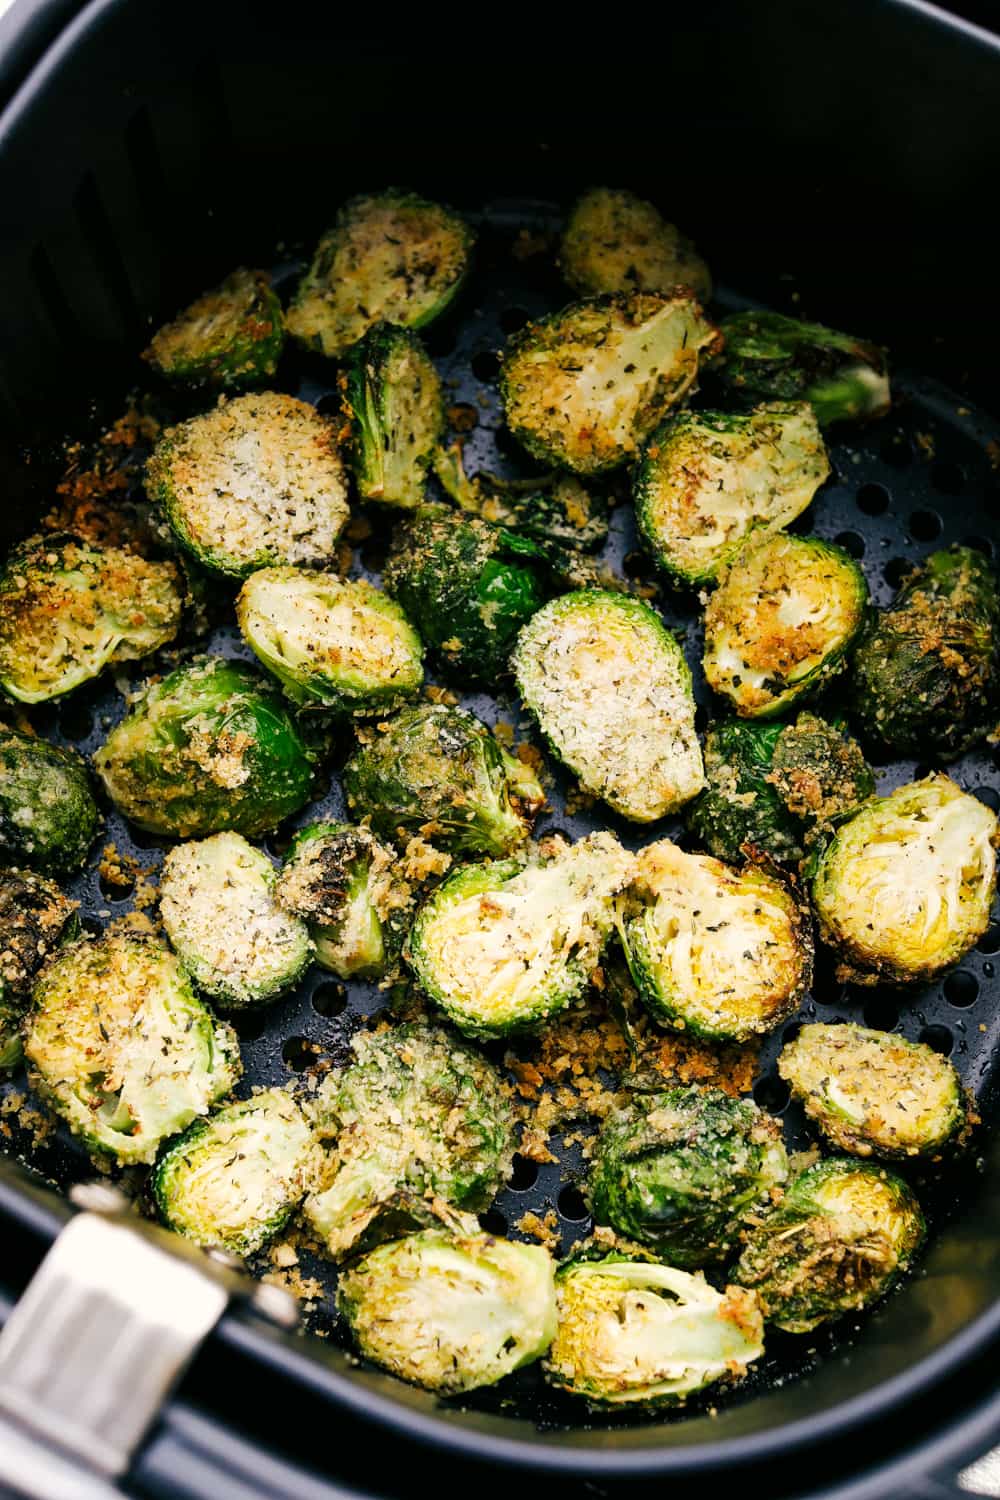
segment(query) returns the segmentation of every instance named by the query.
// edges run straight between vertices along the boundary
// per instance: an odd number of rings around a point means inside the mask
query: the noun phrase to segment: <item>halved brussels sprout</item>
[[[558,262],[568,284],[580,294],[669,291],[678,286],[690,287],[702,300],[712,295],[710,271],[689,240],[671,223],[667,222],[653,204],[625,190],[600,187],[587,190],[574,204],[562,236]]]
[[[584,475],[611,470],[629,461],[670,407],[675,405],[695,386],[700,356],[719,347],[720,336],[691,295],[679,290],[669,295],[636,292],[588,298],[523,327],[505,346],[501,370],[501,394],[508,427],[529,452],[541,459]]]
[[[982,554],[965,546],[935,552],[909,575],[891,606],[874,614],[853,655],[851,670],[851,706],[859,722],[876,740],[898,753],[951,757],[983,738],[995,720],[1000,677],[1000,603],[996,573]]]
[[[631,973],[653,1017],[671,1028],[703,1037],[741,1041],[772,1030],[795,1011],[810,987],[812,971],[812,937],[808,910],[784,880],[751,863],[736,871],[708,856],[685,853],[667,839],[643,849],[633,890],[641,904],[638,914],[627,916],[619,929]]]
[[[466,711],[439,703],[403,709],[378,730],[375,738],[359,747],[344,769],[343,783],[350,809],[359,817],[367,817],[375,832],[404,845],[418,833],[439,847],[455,853],[508,854],[526,840],[533,817],[545,803],[545,794],[531,768],[508,754],[482,722]]]
[[[320,821],[298,831],[289,848],[276,890],[279,904],[306,922],[314,945],[316,962],[342,979],[379,977],[397,954],[402,940],[401,929],[412,900],[410,886],[393,878],[394,854],[377,840],[368,828]]]
[[[422,987],[465,1035],[491,1039],[536,1024],[567,1007],[584,990],[614,925],[615,898],[634,874],[634,859],[609,832],[599,832],[563,849],[546,862],[522,867],[513,860],[466,866],[450,875],[423,906],[411,931],[405,955]]]
[[[23,1059],[22,1032],[22,1007],[15,1002],[9,1000],[0,989],[0,1074],[9,1072],[17,1068]]]
[[[32,1086],[92,1152],[109,1154],[122,1164],[152,1163],[163,1140],[178,1133],[232,1089],[241,1074],[239,1046],[232,1028],[215,1020],[197,996],[178,958],[159,942],[122,932],[72,944],[54,957],[35,983],[32,1009],[26,1020],[24,1047]]]
[[[152,1176],[152,1193],[161,1218],[168,1227],[205,1247],[220,1247],[241,1257],[255,1253],[281,1230],[308,1190],[317,1164],[313,1133],[300,1107],[287,1089],[273,1088],[223,1107],[206,1119],[199,1119],[165,1149]]]
[[[276,894],[277,874],[266,855],[253,847],[239,833],[223,832],[198,842],[180,844],[166,853],[160,881],[160,915],[166,935],[200,990],[214,999],[219,1008],[240,1009],[274,999],[297,983],[312,957],[312,946],[305,924],[277,903]]]
[[[649,1246],[671,1264],[690,1269],[723,1260],[736,1246],[743,1221],[787,1176],[787,1160],[779,1122],[758,1110],[751,1101],[733,1099],[719,1089],[691,1086],[669,1088],[650,1094],[637,1093],[627,1108],[609,1114],[599,1136],[587,1187],[594,1218],[629,1239]]]
[[[22,1016],[27,1006],[34,977],[59,943],[76,937],[79,929],[75,902],[70,901],[53,882],[35,873],[8,868],[0,870],[0,1073],[16,1067],[22,1059],[21,1028]]]
[[[449,209],[413,194],[390,190],[378,195],[355,197],[340,208],[333,228],[322,237],[285,318],[288,333],[307,346],[333,358],[341,354],[380,321],[419,329],[441,314],[453,300],[467,274],[474,237],[468,225]]]
[[[556,1272],[558,1326],[544,1366],[548,1381],[597,1405],[653,1407],[675,1403],[717,1381],[735,1378],[763,1354],[763,1323],[756,1297],[742,1288],[726,1287],[724,1294],[708,1284],[703,1275],[613,1252],[598,1259],[574,1258]]]
[[[511,659],[519,690],[554,752],[579,779],[583,789],[600,797],[626,818],[647,823],[677,810],[704,786],[702,756],[694,725],[695,708],[690,672],[680,646],[655,611],[639,599],[590,588],[569,593],[543,606],[522,631]]]
[[[456,1235],[430,1230],[381,1246],[340,1276],[337,1306],[346,1319],[362,1354],[405,1380],[446,1396],[489,1385],[544,1354],[555,1334],[556,1314],[552,1259],[544,1248],[472,1233]]]
[[[345,416],[350,428],[352,468],[359,498],[405,509],[415,509],[424,499],[428,470],[446,424],[441,379],[418,338],[405,328],[379,322],[348,352],[341,384]]]
[[[179,386],[239,389],[264,381],[275,373],[285,340],[281,305],[265,273],[239,268],[217,287],[201,296],[157,332],[141,357],[164,377]]]
[[[869,596],[864,575],[854,559],[839,546],[814,538],[774,533],[758,539],[752,537],[720,576],[719,585],[706,607],[703,666],[710,687],[730,701],[740,717],[770,717],[823,686],[844,668],[847,654],[863,624]]]
[[[840,421],[867,419],[883,415],[890,407],[890,390],[885,351],[873,344],[819,325],[805,322],[773,312],[749,310],[730,315],[722,324],[725,346],[720,378],[729,390],[755,398],[804,399],[812,403],[821,427]]]
[[[393,708],[418,691],[423,681],[422,642],[399,604],[365,579],[351,580],[332,574],[281,566],[256,570],[244,583],[235,606],[241,634],[264,666],[279,679],[287,695],[297,703],[328,708],[360,716]]]
[[[182,614],[182,590],[179,572],[171,561],[150,561],[137,554],[113,547],[96,547],[67,533],[31,537],[14,548],[0,570],[0,688],[11,698],[31,705],[61,696],[95,678],[110,664],[145,657],[172,640],[179,630]]]
[[[148,831],[189,839],[228,830],[251,836],[267,831],[308,801],[312,789],[313,753],[278,694],[259,674],[242,662],[206,657],[181,666],[162,680],[149,684],[129,714],[112,730],[94,758],[95,767],[113,803],[126,817]]]
[[[184,550],[209,571],[242,579],[258,568],[275,565],[322,564],[330,561],[349,515],[346,487],[334,424],[307,402],[274,391],[232,398],[163,432],[146,467],[146,488],[150,499],[160,504],[172,532]]]
[[[10,859],[49,873],[64,874],[81,867],[101,821],[84,761],[75,751],[50,744],[43,739],[0,725],[0,851]]]
[[[785,1046],[778,1058],[778,1070],[833,1147],[861,1156],[908,1157],[933,1153],[963,1129],[966,1119],[960,1080],[952,1064],[928,1046],[855,1024],[805,1024],[794,1040]]]
[[[648,550],[666,572],[683,584],[696,585],[715,579],[721,567],[736,555],[752,531],[778,531],[791,523],[808,505],[831,470],[813,410],[806,402],[764,402],[745,415],[715,411],[679,412],[654,431],[643,450],[632,479],[638,531]]]
[[[499,1074],[486,1059],[443,1029],[422,1024],[406,1024],[387,1031],[360,1034],[353,1039],[354,1061],[342,1074],[329,1076],[316,1099],[315,1114],[320,1135],[333,1135],[333,1151],[316,1191],[305,1201],[305,1218],[337,1260],[415,1227],[426,1227],[435,1217],[435,1199],[471,1212],[485,1209],[509,1175],[514,1150],[513,1117]]]
[[[856,984],[928,982],[960,959],[977,942],[987,928],[996,885],[996,849],[1000,843],[1000,826],[993,811],[943,775],[935,774],[868,801],[839,831],[818,859],[813,876],[812,893],[822,939],[836,950],[842,961],[838,974]]]
[[[434,471],[446,493],[463,511],[499,526],[508,527],[524,535],[572,549],[594,552],[603,547],[608,538],[610,505],[607,497],[585,486],[575,475],[553,471],[532,479],[505,479],[486,470],[467,477],[464,468],[461,444],[457,442],[435,453]]]
[[[783,1201],[751,1232],[732,1275],[735,1282],[756,1292],[766,1320],[789,1333],[808,1333],[826,1321],[866,1307],[881,1298],[912,1261],[924,1238],[924,1222],[920,1207],[906,1183],[883,1167],[843,1157],[820,1161],[799,1174],[787,1189]]]

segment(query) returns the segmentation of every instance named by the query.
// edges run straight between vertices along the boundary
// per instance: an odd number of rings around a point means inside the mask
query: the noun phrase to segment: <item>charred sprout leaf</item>
[[[677,286],[689,287],[700,299],[708,299],[712,289],[710,272],[690,241],[649,202],[625,190],[599,187],[588,190],[574,203],[560,243],[559,264],[567,283],[580,294],[640,292],[668,292]]]
[[[284,329],[281,305],[265,273],[240,268],[217,287],[204,294],[157,332],[142,356],[150,366],[172,383],[195,388],[208,387],[237,390],[260,383],[274,375],[284,344]]]
[[[21,1023],[30,995],[34,976],[61,942],[76,938],[79,929],[75,903],[66,898],[53,882],[33,872],[9,868],[0,870],[0,1073],[16,1067],[22,1059]]]
[[[890,407],[890,388],[885,351],[873,344],[825,327],[771,312],[749,310],[727,317],[721,326],[725,344],[721,373],[722,382],[730,392],[756,399],[809,400],[822,427],[841,421],[861,420],[882,416]]]
[[[442,386],[437,371],[418,338],[403,327],[382,323],[375,325],[348,353],[341,384],[345,416],[350,428],[351,461],[357,492],[363,501],[377,501],[403,509],[414,509],[423,502],[428,471],[445,426]]]
[[[82,866],[101,821],[85,764],[75,751],[50,744],[45,740],[0,725],[0,850],[9,859],[52,874],[66,874]]]
[[[608,499],[585,486],[576,476],[555,471],[534,478],[511,480],[483,470],[470,477],[465,474],[461,444],[457,442],[436,450],[433,470],[446,493],[463,511],[498,525],[564,547],[593,553],[603,547],[609,535],[609,507]]]

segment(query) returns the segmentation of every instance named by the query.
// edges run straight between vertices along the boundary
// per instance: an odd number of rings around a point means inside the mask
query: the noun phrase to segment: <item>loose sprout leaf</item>
[[[688,239],[671,223],[667,222],[653,204],[625,190],[600,187],[589,189],[574,203],[560,243],[559,264],[567,283],[578,293],[667,292],[678,286],[690,287],[699,298],[708,299],[712,289],[709,270]]]
[[[277,887],[277,899],[286,909],[307,922],[318,963],[341,978],[379,978],[397,955],[413,899],[410,885],[394,875],[394,855],[367,828],[319,821],[299,831],[290,846]]]
[[[0,725],[0,851],[9,859],[52,874],[66,874],[83,864],[101,821],[85,763],[75,751],[50,744],[41,738]]]
[[[592,553],[602,548],[608,539],[610,506],[607,497],[587,486],[575,475],[554,471],[529,479],[506,479],[485,470],[468,477],[465,473],[461,442],[454,442],[446,448],[438,447],[434,457],[434,471],[447,496],[467,513],[527,536],[568,548]]]
[[[350,457],[357,491],[362,500],[375,501],[402,509],[415,509],[425,498],[427,474],[444,430],[445,418],[441,381],[432,362],[417,337],[404,328],[388,324],[377,324],[348,352],[341,384],[344,412],[350,431]]]
[[[890,407],[890,388],[885,352],[878,346],[828,328],[771,312],[752,310],[737,313],[724,320],[721,330],[726,344],[719,377],[729,392],[757,399],[810,400],[822,427],[836,422],[869,419],[883,415]]]
[[[284,342],[284,327],[281,306],[264,273],[241,268],[234,272],[217,287],[201,296],[157,332],[142,356],[157,372],[173,383],[194,388],[209,387],[237,390],[267,381],[276,370]]]

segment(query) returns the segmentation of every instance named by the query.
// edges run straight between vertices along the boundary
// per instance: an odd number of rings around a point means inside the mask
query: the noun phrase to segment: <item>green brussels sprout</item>
[[[735,1248],[745,1219],[787,1176],[787,1160],[779,1122],[758,1110],[751,1101],[733,1099],[715,1087],[679,1086],[648,1094],[637,1093],[628,1106],[609,1115],[600,1133],[588,1184],[588,1195],[595,1219],[629,1239],[650,1247],[672,1265],[690,1269],[721,1261]]]
[[[85,763],[75,751],[50,744],[39,737],[0,725],[0,852],[12,860],[51,874],[66,874],[82,866],[101,822]]]
[[[342,979],[380,977],[397,955],[402,941],[402,930],[413,899],[409,885],[393,876],[394,856],[367,828],[319,821],[297,832],[288,851],[277,886],[277,899],[284,908],[307,923],[317,963]]]
[[[255,570],[241,588],[235,609],[241,634],[264,666],[281,682],[287,696],[299,704],[323,707],[362,717],[396,707],[418,691],[423,681],[422,642],[399,604],[365,579],[349,580],[335,574],[288,567]]]
[[[982,739],[995,721],[997,696],[1000,691],[1000,602],[995,571],[979,552],[963,546],[935,552],[910,574],[890,607],[874,613],[854,652],[851,670],[851,706],[858,720],[875,739],[897,753],[950,758]]]
[[[875,345],[819,325],[767,311],[749,310],[730,315],[721,325],[726,347],[720,373],[723,384],[732,393],[757,398],[811,401],[821,427],[842,421],[869,419],[886,414],[890,405],[890,390],[885,351]]]
[[[353,1039],[354,1061],[342,1074],[328,1076],[316,1100],[315,1111],[320,1134],[336,1137],[326,1172],[304,1206],[304,1217],[336,1260],[417,1227],[426,1227],[435,1214],[435,1199],[473,1213],[487,1207],[510,1173],[514,1147],[512,1111],[498,1073],[487,1060],[442,1029],[421,1024],[405,1024],[388,1031],[358,1035]]]
[[[687,853],[666,839],[645,848],[639,856],[635,890],[640,909],[621,923],[620,932],[629,967],[641,996],[655,1019],[672,1029],[707,1038],[740,1041],[769,1032],[793,1014],[808,991],[812,975],[812,937],[808,910],[784,880],[752,863],[736,871],[708,856]]]
[[[333,228],[323,236],[286,315],[286,330],[303,345],[331,357],[339,356],[379,321],[419,329],[440,315],[454,299],[467,275],[474,236],[466,223],[449,209],[413,194],[389,190],[380,195],[354,197],[340,208]]]
[[[540,565],[545,558],[538,544],[474,517],[459,516],[446,505],[423,506],[406,524],[395,531],[384,576],[385,586],[400,602],[444,667],[468,680],[492,682],[503,673],[519,630],[543,603],[546,596]]]
[[[690,288],[701,300],[709,298],[712,290],[710,271],[689,240],[650,203],[626,190],[601,187],[589,189],[574,204],[562,236],[558,262],[568,284],[580,294],[643,292],[668,292],[679,285]]]
[[[406,328],[379,322],[347,354],[341,383],[344,411],[350,430],[350,456],[357,492],[363,501],[376,501],[403,509],[415,509],[424,499],[428,471],[446,424],[441,379],[419,339]]]
[[[865,1308],[881,1298],[911,1263],[924,1238],[924,1221],[919,1205],[906,1183],[883,1167],[847,1158],[831,1158],[819,1162],[800,1173],[786,1190],[783,1201],[751,1231],[732,1276],[737,1283],[756,1292],[766,1320],[789,1333],[807,1333],[828,1320]]]
[[[522,630],[511,660],[520,694],[540,726],[552,750],[579,779],[582,789],[599,797],[626,818],[647,823],[677,810],[700,791],[704,783],[702,758],[694,724],[695,709],[690,672],[681,649],[656,612],[641,600],[590,588],[569,593],[545,605]]]
[[[548,1381],[599,1406],[638,1406],[650,1408],[678,1403],[714,1382],[735,1378],[764,1353],[762,1315],[754,1294],[733,1286],[719,1293],[702,1275],[613,1252],[598,1258],[576,1257],[556,1271],[557,1330],[544,1364]]]
[[[587,298],[526,326],[509,340],[503,353],[500,388],[507,424],[528,452],[544,461],[583,475],[609,471],[628,462],[670,408],[676,405],[695,386],[700,356],[719,346],[719,331],[703,315],[697,301],[681,289],[669,294],[635,292]]]
[[[874,777],[858,745],[846,732],[840,719],[828,721],[804,709],[794,721],[750,722],[734,718],[717,721],[707,732],[704,754],[707,787],[687,810],[688,824],[713,855],[735,862],[749,846],[779,861],[800,861],[809,847],[874,793]]]
[[[826,1138],[837,1149],[861,1156],[910,1157],[934,1153],[963,1129],[967,1123],[960,1080],[952,1064],[928,1046],[856,1024],[804,1024],[795,1039],[784,1047],[778,1059],[778,1070]]]
[[[443,1395],[453,1395],[491,1384],[544,1354],[555,1334],[556,1316],[552,1259],[542,1246],[516,1243],[477,1233],[454,1234],[430,1230],[378,1247],[339,1278],[338,1307],[350,1327],[361,1354],[403,1379]]]
[[[180,844],[167,852],[160,880],[160,913],[165,933],[199,990],[213,999],[220,1008],[239,1009],[273,1000],[295,985],[309,964],[313,949],[305,924],[278,903],[276,896],[277,874],[266,854],[252,847],[239,833],[222,832],[198,842]]]
[[[30,997],[34,976],[60,943],[75,938],[79,930],[75,903],[69,900],[53,882],[33,872],[4,867],[0,872],[0,1073],[15,1068],[22,1059],[21,1029],[22,1017]]]
[[[236,831],[252,837],[271,829],[308,800],[312,789],[312,752],[277,692],[243,662],[204,657],[183,665],[163,679],[148,685],[128,715],[112,730],[94,758],[95,767],[114,805],[142,829],[181,838],[201,837],[220,831]]]
[[[152,1194],[161,1218],[168,1227],[205,1247],[218,1247],[243,1257],[259,1251],[283,1227],[308,1190],[317,1162],[313,1133],[299,1105],[286,1089],[276,1087],[227,1105],[206,1118],[198,1119],[165,1148],[152,1174]]]
[[[710,411],[676,413],[653,432],[642,451],[632,479],[638,532],[646,547],[665,572],[680,583],[695,586],[715,580],[721,567],[735,557],[751,532],[782,530],[806,509],[831,469],[812,408],[806,402],[763,402],[747,414]]]
[[[152,1163],[162,1142],[205,1113],[232,1089],[242,1072],[237,1038],[229,1026],[216,1021],[198,998],[179,959],[159,942],[121,931],[95,940],[84,939],[60,951],[43,970],[33,990],[33,1007],[26,1018],[24,1046],[32,1086],[92,1152],[111,1156],[122,1164]]]
[[[272,290],[266,273],[239,268],[217,287],[202,295],[156,333],[141,357],[163,377],[175,384],[195,388],[212,387],[235,391],[264,381],[275,373],[284,343],[284,327],[280,301]]]
[[[50,536],[33,536],[15,547],[0,570],[0,687],[9,697],[31,705],[60,697],[98,676],[109,664],[144,658],[174,638],[180,627],[183,605],[180,576],[173,562],[150,560],[115,547],[97,547],[68,533]]]
[[[730,702],[740,717],[767,718],[780,713],[794,702],[826,685],[846,664],[846,656],[863,626],[869,594],[863,572],[847,552],[832,543],[778,532],[751,539],[720,575],[719,585],[706,607],[703,667],[710,687]]]
[[[426,836],[438,847],[454,853],[505,855],[526,841],[532,819],[545,802],[545,794],[531,768],[507,753],[486,727],[473,714],[441,703],[405,708],[377,730],[371,741],[362,744],[346,765],[342,779],[349,806],[355,815],[367,818],[376,833],[405,845],[414,835]]]
[[[840,978],[860,985],[927,983],[955,963],[976,944],[988,926],[996,885],[996,849],[1000,843],[1000,826],[993,811],[942,774],[935,774],[868,801],[841,827],[816,860],[812,875],[812,893],[821,938],[841,956]]]
[[[181,547],[210,572],[242,579],[258,568],[276,565],[323,564],[331,559],[349,515],[346,486],[334,423],[306,402],[274,391],[235,397],[164,431],[146,465],[146,489],[150,499],[161,506],[168,526]]]
[[[493,1039],[535,1025],[564,1009],[584,991],[615,923],[615,898],[634,874],[634,859],[609,832],[597,832],[555,854],[549,861],[521,866],[515,859],[465,866],[449,875],[422,907],[411,930],[405,956],[422,988],[464,1034]]]
[[[486,470],[469,477],[465,474],[461,444],[457,442],[436,450],[433,470],[447,495],[465,512],[530,537],[574,550],[593,552],[602,548],[608,539],[610,506],[607,498],[586,487],[576,475],[554,471],[532,479],[506,480]]]
[[[18,1067],[23,1059],[23,1051],[21,1031],[22,1021],[22,1007],[8,998],[5,993],[0,990],[0,1074],[12,1071]]]

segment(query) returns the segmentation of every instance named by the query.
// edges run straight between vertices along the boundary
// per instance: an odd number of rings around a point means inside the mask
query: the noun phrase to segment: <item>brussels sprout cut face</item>
[[[241,1074],[238,1042],[230,1027],[216,1022],[198,999],[178,958],[156,942],[123,934],[76,943],[57,956],[45,969],[35,986],[32,1011],[27,1018],[24,1049],[33,1086],[92,1151],[111,1155],[121,1164],[152,1163],[162,1141],[180,1131],[231,1090]]]
[[[338,357],[379,321],[414,328],[424,326],[442,313],[457,293],[467,273],[474,236],[465,222],[445,207],[414,195],[391,192],[352,199],[341,208],[334,227],[322,238],[286,316],[286,326],[293,338],[329,357]]]
[[[562,238],[558,262],[567,281],[579,294],[642,292],[668,292],[677,286],[689,287],[702,300],[711,296],[711,279],[708,267],[675,225],[666,222],[654,205],[625,190],[594,188],[582,195],[573,207]]]
[[[307,403],[279,393],[265,392],[221,402],[214,410],[193,417],[164,433],[147,465],[146,486],[151,499],[160,503],[177,541],[206,569],[239,578],[268,565],[322,564],[330,560],[349,514],[344,477],[333,424]]]
[[[337,1305],[351,1328],[361,1353],[401,1378],[446,1396],[491,1384],[542,1355],[552,1341],[556,1324],[553,1262],[544,1248],[478,1235],[449,1236],[439,1231],[428,1231],[379,1247],[340,1277]]]
[[[183,386],[239,389],[261,382],[275,373],[282,349],[284,334],[281,306],[265,274],[240,268],[213,290],[207,292],[157,332],[142,357],[166,379]]]
[[[445,449],[439,447],[434,456],[434,471],[446,493],[463,511],[530,537],[589,552],[601,549],[609,535],[609,504],[607,498],[589,489],[573,475],[554,471],[535,479],[519,480],[504,479],[486,470],[468,477],[464,469],[461,444],[457,442]]]
[[[806,403],[771,403],[760,404],[748,416],[721,412],[679,413],[653,432],[636,467],[633,484],[638,529],[648,549],[666,571],[683,583],[694,585],[715,579],[721,566],[733,558],[752,530],[779,531],[804,511],[831,470],[812,408]]]
[[[833,544],[779,533],[749,542],[723,574],[705,612],[704,671],[711,688],[727,699],[741,717],[770,717],[819,687],[842,669],[846,653],[862,626],[869,593],[862,571],[847,553]]]
[[[297,834],[290,848],[276,889],[279,904],[308,923],[317,963],[342,978],[378,978],[398,951],[401,928],[412,899],[408,884],[393,879],[394,855],[364,827],[317,822]]]
[[[83,864],[100,822],[85,764],[76,752],[52,745],[37,736],[19,733],[0,724],[0,851],[11,859],[49,873],[64,874]]]
[[[711,352],[719,342],[718,330],[705,319],[696,300],[679,290],[669,297],[658,293],[635,293],[585,299],[524,328],[506,345],[501,372],[501,393],[508,427],[534,456],[581,474],[605,472],[627,463],[670,407],[676,405],[695,384],[701,351]]]
[[[0,868],[0,1073],[16,1067],[22,1059],[21,1020],[28,1001],[34,976],[60,942],[77,934],[76,904],[67,899],[54,883],[32,872]]]
[[[401,327],[379,323],[349,352],[342,384],[345,414],[351,430],[351,459],[357,491],[363,500],[377,501],[403,509],[414,509],[424,500],[427,472],[445,425],[442,387],[436,369],[417,337]]]
[[[346,580],[335,574],[288,568],[267,568],[254,572],[243,586],[237,602],[237,618],[242,635],[266,668],[275,675],[294,701],[361,715],[391,708],[415,693],[423,682],[422,643],[400,606],[366,580]]]
[[[738,872],[707,856],[686,854],[667,839],[641,851],[636,889],[642,907],[639,914],[625,921],[621,932],[632,975],[653,1016],[670,1027],[704,1037],[742,1041],[773,1029],[794,1012],[810,986],[813,950],[808,917],[785,882],[750,864]]]
[[[411,932],[407,957],[420,984],[466,1035],[495,1038],[536,1023],[563,1009],[583,991],[613,925],[615,897],[632,878],[635,862],[612,835],[604,831],[566,848],[547,863],[520,868],[512,861],[461,868],[448,878],[423,907]]]
[[[30,705],[59,697],[97,677],[108,664],[145,657],[175,637],[183,615],[180,575],[172,562],[152,562],[130,552],[111,547],[99,548],[68,534],[30,538],[14,549],[0,571],[0,688],[10,697]]]
[[[835,422],[868,419],[883,415],[890,406],[890,389],[885,353],[878,346],[830,329],[771,312],[747,311],[729,316],[721,325],[726,347],[720,377],[732,391],[758,397],[809,400],[822,427]]]
[[[838,832],[817,863],[812,890],[822,938],[841,955],[843,976],[859,984],[928,982],[972,948],[987,928],[996,882],[996,848],[1000,840],[997,816],[976,798],[961,791],[948,777],[936,774],[868,802]]]
[[[695,707],[690,672],[678,643],[651,608],[639,600],[600,590],[581,590],[555,599],[538,612],[521,633],[512,660],[519,691],[555,752],[579,778],[583,789],[602,798],[620,814],[637,822],[650,822],[678,809],[702,788],[704,780],[701,752],[694,726]]]
[[[558,1327],[544,1367],[548,1381],[601,1406],[642,1405],[651,1407],[675,1403],[710,1384],[738,1375],[763,1354],[763,1323],[756,1297],[742,1288],[727,1287],[724,1294],[711,1287],[700,1273],[692,1274],[664,1265],[611,1254],[597,1260],[577,1259],[560,1268],[556,1279]]]

